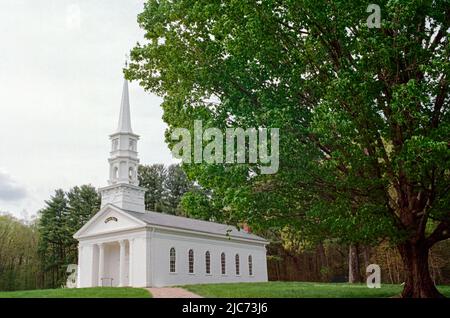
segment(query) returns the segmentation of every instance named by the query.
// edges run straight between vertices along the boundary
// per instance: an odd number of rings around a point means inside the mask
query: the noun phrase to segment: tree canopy
[[[367,1],[310,1],[302,0],[236,1],[148,0],[138,19],[147,40],[130,51],[132,62],[125,71],[128,78],[138,80],[144,88],[163,97],[164,120],[169,124],[168,136],[177,126],[192,129],[194,119],[201,119],[208,127],[257,127],[280,128],[280,171],[273,175],[258,175],[257,164],[235,165],[192,164],[183,166],[188,175],[221,200],[230,218],[264,228],[290,226],[310,235],[319,233],[320,237],[336,237],[346,241],[371,241],[388,237],[397,244],[407,275],[403,297],[439,296],[428,274],[428,250],[434,243],[450,238],[450,181],[449,48],[450,9],[447,1],[379,1],[382,17],[381,28],[367,28]]]

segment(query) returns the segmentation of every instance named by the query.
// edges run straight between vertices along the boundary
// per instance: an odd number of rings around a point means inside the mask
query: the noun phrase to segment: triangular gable
[[[146,223],[124,212],[120,209],[113,205],[109,204],[104,207],[97,213],[79,230],[75,233],[73,237],[77,239],[84,237],[100,234],[108,233],[126,230],[137,228],[141,228],[146,225]]]

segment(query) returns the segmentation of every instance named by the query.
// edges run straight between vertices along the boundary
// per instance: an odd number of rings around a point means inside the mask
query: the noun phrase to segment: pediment
[[[116,232],[144,227],[146,224],[138,219],[124,212],[120,209],[112,205],[108,205],[103,208],[88,221],[73,237],[77,239],[85,237],[89,237],[97,235]]]

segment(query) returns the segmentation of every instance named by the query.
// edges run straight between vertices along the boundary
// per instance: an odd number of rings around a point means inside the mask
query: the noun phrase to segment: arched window
[[[114,167],[113,173],[113,177],[114,179],[118,179],[119,177],[119,169],[118,167]]]
[[[236,254],[235,257],[235,261],[236,275],[240,275],[240,267],[239,254]]]
[[[134,180],[134,171],[133,167],[129,167],[129,179],[130,181]]]
[[[112,142],[112,150],[115,151],[118,149],[119,141],[118,139],[114,139]]]
[[[252,257],[250,254],[248,257],[248,259],[249,275],[252,276],[253,274],[253,270]]]
[[[189,273],[194,273],[194,253],[192,249],[190,249],[188,253],[188,261],[189,269]]]
[[[134,151],[135,151],[135,144],[136,146],[135,140],[131,139],[129,141],[129,150]]]
[[[206,274],[210,274],[211,273],[210,268],[210,252],[208,251],[206,251],[205,256],[206,273]]]
[[[176,255],[175,248],[172,247],[170,250],[170,271],[171,273],[175,273],[176,271]]]
[[[226,258],[225,253],[222,252],[221,255],[221,271],[222,275],[225,275],[226,273]]]

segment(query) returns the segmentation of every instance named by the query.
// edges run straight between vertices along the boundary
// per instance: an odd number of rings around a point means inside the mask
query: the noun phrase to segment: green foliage
[[[40,270],[41,268],[37,251],[38,235],[35,224],[27,224],[7,214],[5,215],[0,215],[0,290],[13,290],[34,289],[39,283]]]
[[[178,214],[182,214],[183,212],[180,205],[180,202],[184,194],[187,193],[194,188],[193,183],[189,181],[186,175],[179,165],[170,165],[167,169],[167,173],[166,178],[164,182],[164,187],[166,191],[165,200],[165,205],[168,211],[172,211],[172,213]]]
[[[145,196],[145,202],[146,210],[180,215],[184,213],[180,205],[180,202],[183,195],[194,188],[193,184],[187,177],[179,165],[174,164],[167,167],[161,164],[155,164],[151,165],[139,165],[138,174],[139,185],[147,189]]]
[[[181,127],[192,129],[194,119],[203,119],[205,126],[226,127],[280,127],[280,171],[275,175],[258,175],[257,165],[185,165],[184,169],[191,178],[209,191],[215,207],[222,210],[226,219],[250,223],[253,227],[279,228],[289,224],[314,237],[336,237],[344,241],[362,241],[371,242],[388,237],[399,241],[419,235],[423,240],[423,225],[430,219],[436,219],[448,228],[449,218],[450,151],[448,145],[450,126],[448,78],[450,70],[448,36],[445,31],[450,27],[449,13],[446,1],[379,1],[382,13],[382,29],[369,29],[366,25],[366,1],[213,1],[164,1],[148,0],[138,19],[147,39],[146,44],[138,44],[131,52],[132,63],[125,71],[127,78],[138,80],[145,89],[163,96],[164,120],[169,124],[168,137],[174,128]],[[197,194],[185,198],[186,204],[196,204],[203,212],[208,204]],[[447,239],[438,230],[428,241]]]
[[[163,164],[155,164],[148,166],[140,165],[138,169],[138,175],[139,185],[147,189],[145,196],[145,204],[146,210],[158,212],[162,212],[164,205],[163,201],[164,191],[163,183],[166,174],[166,170]]]
[[[280,229],[288,225],[309,238],[336,238],[346,242],[367,242],[372,244],[387,237],[396,242],[404,260],[423,253],[437,242],[450,238],[450,146],[450,115],[449,108],[450,48],[449,43],[450,13],[447,0],[378,1],[382,16],[381,28],[368,29],[366,22],[368,2],[363,0],[348,1],[270,0],[266,1],[148,0],[137,20],[145,32],[146,41],[131,50],[132,62],[124,72],[129,79],[136,80],[146,89],[163,97],[164,120],[168,123],[167,142],[171,148],[174,142],[168,138],[174,129],[180,127],[192,129],[194,120],[202,120],[205,127],[251,127],[280,128],[280,169],[276,175],[259,175],[258,164],[230,165],[191,164],[183,166],[190,178],[209,191],[214,206],[224,213],[224,218],[233,222],[246,222],[254,228]],[[422,270],[419,276],[430,277],[419,263],[428,261],[415,258],[404,264],[409,269],[404,291],[408,296],[438,296],[431,279],[412,276]],[[187,204],[197,204],[203,212],[206,201],[197,195],[186,198]]]
[[[84,185],[80,187],[76,186],[66,193],[60,189],[56,190],[54,195],[50,199],[46,201],[46,207],[39,211],[39,219],[38,223],[39,239],[38,249],[45,275],[45,286],[54,287],[59,287],[65,283],[67,265],[72,264],[77,264],[77,260],[78,242],[72,237],[100,208],[100,198],[95,188],[89,185]]]

